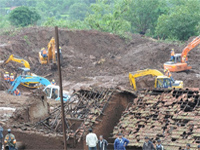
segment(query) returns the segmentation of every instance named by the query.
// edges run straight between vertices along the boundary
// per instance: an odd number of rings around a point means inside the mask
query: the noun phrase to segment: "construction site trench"
[[[140,150],[145,136],[149,136],[154,143],[159,138],[163,141],[164,147],[175,150],[180,150],[188,141],[194,149],[199,142],[200,137],[199,126],[199,115],[198,111],[200,104],[199,98],[200,76],[200,63],[199,59],[200,55],[199,47],[194,48],[189,54],[188,59],[189,63],[192,67],[191,71],[187,72],[172,73],[173,79],[184,81],[184,89],[179,91],[171,89],[167,91],[161,91],[153,89],[155,79],[150,76],[142,77],[136,80],[137,88],[141,90],[137,96],[130,85],[128,77],[129,73],[148,68],[152,69],[156,69],[163,72],[163,63],[169,60],[170,56],[170,51],[173,47],[176,52],[180,52],[195,37],[191,37],[188,41],[181,45],[174,42],[168,43],[146,37],[136,34],[132,34],[132,40],[128,41],[113,34],[94,31],[59,29],[59,33],[60,45],[62,49],[63,60],[62,69],[63,89],[70,95],[72,102],[65,102],[65,113],[67,129],[68,149],[73,150],[79,150],[86,149],[85,138],[88,128],[92,127],[94,131],[98,136],[102,134],[109,143],[109,149],[113,149],[113,143],[117,133],[121,132],[131,141],[127,149]],[[18,68],[24,65],[11,62],[6,65],[0,67],[1,78],[0,83],[0,121],[3,125],[6,133],[6,129],[11,128],[18,141],[22,142],[21,149],[63,149],[61,111],[60,102],[51,99],[47,99],[42,90],[31,90],[20,85],[21,96],[14,96],[7,93],[11,85],[4,82],[2,78],[5,71],[12,72],[17,75],[19,71]],[[4,61],[12,54],[28,61],[31,67],[31,72],[48,79],[50,82],[53,78],[58,85],[58,72],[52,69],[47,65],[41,65],[38,60],[38,53],[42,47],[46,47],[51,38],[54,37],[54,28],[32,27],[30,28],[24,28],[18,31],[13,31],[0,35],[0,62]]]
[[[36,125],[37,126],[33,131],[34,125],[29,122],[24,115],[25,113],[22,114],[21,109],[18,109],[16,113],[9,123],[4,127],[7,128],[10,126],[13,128],[13,132],[18,140],[22,143],[19,148],[20,149],[57,149],[63,147],[62,132],[56,134],[49,130],[44,124]],[[118,123],[122,113],[126,110],[129,105],[131,105],[136,97],[137,96],[132,93],[125,91],[116,90],[110,89],[111,90],[105,89],[101,89],[100,93],[104,96],[108,92],[101,92],[103,91],[108,91],[113,90],[106,99],[105,98],[106,102],[104,106],[101,114],[96,118],[96,122],[89,122],[93,124],[88,125],[88,127],[92,127],[97,136],[103,135],[107,139],[109,143],[108,149],[113,149],[113,144],[114,140],[112,137],[113,133],[113,129]],[[87,132],[88,128],[85,128],[85,133],[81,140],[74,142],[75,139],[70,139],[69,137],[68,144],[68,148],[71,150],[78,150],[87,149],[85,141],[85,135]],[[87,124],[87,120],[83,120],[75,119],[71,118],[70,121],[73,122],[74,126],[68,130],[76,130],[80,128],[81,123]],[[91,99],[95,99],[95,96],[101,99],[97,94],[92,92],[95,90],[87,91],[82,90],[80,93],[84,91],[85,93],[88,92],[88,95],[85,94],[86,97],[89,98],[89,94],[91,95]],[[90,118],[90,115],[87,115],[87,118]],[[29,109],[33,107],[29,105]],[[21,122],[22,119],[25,122]],[[132,148],[131,146],[127,149]],[[92,112],[88,114],[93,114]],[[6,131],[3,132],[6,134]],[[39,105],[36,106],[39,107]],[[138,149],[133,149],[136,150]]]

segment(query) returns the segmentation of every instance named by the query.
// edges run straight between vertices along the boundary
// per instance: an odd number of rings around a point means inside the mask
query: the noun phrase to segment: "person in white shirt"
[[[86,135],[86,145],[88,146],[89,150],[97,150],[97,147],[98,139],[96,134],[92,132],[92,131],[91,127],[88,131],[90,132]]]

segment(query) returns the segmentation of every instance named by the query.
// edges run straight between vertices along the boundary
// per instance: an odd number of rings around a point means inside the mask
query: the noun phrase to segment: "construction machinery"
[[[20,75],[25,76],[29,76],[33,77],[38,76],[36,74],[32,73],[31,72],[29,68],[19,68],[19,69],[21,73]],[[41,85],[40,86],[39,82],[22,82],[21,85],[26,86],[24,87],[35,89],[35,88],[39,88]],[[25,78],[29,78],[31,77],[27,77]]]
[[[136,92],[137,88],[135,79],[139,77],[144,76],[151,75],[156,77],[155,79],[155,83],[154,88],[183,88],[183,81],[177,81],[173,82],[171,78],[168,77],[163,75],[164,74],[159,71],[154,69],[147,69],[143,70],[140,70],[134,73],[129,73],[129,77],[130,85],[134,87],[133,88]]]
[[[51,85],[46,86],[43,91],[46,93],[47,97],[47,99],[51,99],[60,100],[60,90],[59,86],[53,85],[49,84]],[[66,101],[70,98],[68,94],[63,93],[63,100]]]
[[[10,62],[11,61],[12,61],[23,64],[25,68],[29,68],[30,70],[30,66],[29,62],[17,56],[14,56],[13,54],[9,56],[9,58],[5,61],[4,61],[3,65],[4,65]]]
[[[19,74],[24,75],[28,75],[35,76],[37,75],[33,73],[32,74],[30,70],[30,66],[29,62],[24,59],[21,58],[17,56],[13,56],[15,55],[14,54],[10,55],[8,59],[4,61],[3,61],[2,65],[6,65],[7,64],[11,61],[23,64],[24,66],[25,67],[21,67],[18,69],[21,73]],[[20,84],[28,88],[38,88],[37,84],[39,83],[37,82],[29,82],[25,83],[22,83]]]
[[[42,51],[39,52],[39,60],[41,64],[50,64],[52,69],[58,68],[57,67],[57,51],[55,45],[55,40],[53,36],[50,41],[50,43],[49,41],[47,48],[48,46],[47,57],[44,58],[42,55]],[[62,65],[63,58],[61,52],[62,51],[58,51],[60,52],[61,63]]]
[[[8,91],[9,93],[13,94],[14,92],[21,83],[34,82],[36,82],[41,85],[39,86],[43,86],[45,87],[43,91],[47,94],[47,98],[50,99],[60,100],[59,93],[59,86],[51,85],[51,83],[48,79],[38,76],[30,76],[26,75],[26,76],[21,75],[17,77],[13,83],[11,87]],[[66,101],[70,98],[69,97],[67,94],[63,94],[63,100]]]
[[[174,55],[174,59],[173,61],[169,61],[164,63],[164,69],[167,69],[168,68],[170,72],[177,72],[190,70],[193,67],[189,66],[188,66],[187,62],[184,60],[188,60],[187,54],[198,45],[200,44],[200,36],[198,36],[183,49],[182,53],[179,53]]]

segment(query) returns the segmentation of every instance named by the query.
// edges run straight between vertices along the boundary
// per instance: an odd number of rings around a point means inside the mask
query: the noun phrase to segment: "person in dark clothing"
[[[164,150],[164,148],[162,144],[161,145],[161,140],[159,138],[157,141],[158,144],[156,146],[156,150]]]
[[[3,137],[4,139],[3,134],[3,128],[0,123],[0,150],[2,149],[3,143]]]
[[[200,145],[199,144],[197,148],[199,149],[197,150],[200,150]]]
[[[118,137],[119,138],[115,139],[114,146],[114,150],[126,150],[126,146],[128,145],[129,141],[128,139],[124,138],[122,134],[120,133],[119,132]]]
[[[98,146],[98,150],[107,150],[108,143],[104,138],[103,140],[103,135],[100,135],[99,137]]]
[[[190,150],[190,144],[186,144],[186,148],[183,150]]]
[[[155,150],[153,143],[150,141],[148,137],[145,137],[145,141],[143,145],[143,150]]]

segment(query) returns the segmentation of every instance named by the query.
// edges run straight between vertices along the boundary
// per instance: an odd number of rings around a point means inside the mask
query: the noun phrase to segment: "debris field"
[[[163,142],[165,148],[176,150],[184,147],[186,143],[191,143],[192,148],[196,147],[200,139],[200,125],[199,121],[200,117],[198,111],[200,110],[199,103],[199,90],[193,88],[200,88],[200,63],[199,59],[200,55],[199,47],[197,47],[189,53],[189,65],[193,66],[190,72],[171,73],[174,79],[184,81],[184,87],[192,89],[158,91],[149,89],[153,87],[152,77],[142,77],[136,80],[138,89],[147,89],[146,91],[135,93],[129,83],[128,73],[148,68],[157,69],[163,73],[163,63],[170,59],[170,51],[173,47],[175,52],[181,52],[187,44],[195,37],[191,37],[186,43],[180,45],[174,42],[168,43],[156,40],[136,34],[132,34],[132,40],[128,41],[113,34],[95,31],[59,29],[59,35],[60,43],[64,60],[62,67],[63,89],[71,94],[71,101],[65,103],[65,109],[67,129],[68,146],[72,149],[86,149],[85,144],[85,136],[89,127],[93,127],[98,136],[105,132],[104,137],[108,139],[109,143],[109,148],[113,149],[113,143],[117,133],[122,132],[130,141],[128,149],[139,150],[144,142],[144,136],[149,136],[154,143],[159,137]],[[20,86],[19,88],[23,96],[17,97],[10,95],[6,91],[10,85],[0,80],[0,108],[1,120],[4,122],[5,128],[11,127],[16,130],[16,138],[25,142],[25,149],[52,149],[63,147],[62,138],[61,110],[59,102],[52,102],[53,100],[46,100],[39,96],[33,96],[31,90]],[[23,58],[29,62],[31,67],[32,72],[49,80],[55,79],[58,85],[58,74],[56,70],[52,71],[48,65],[41,65],[38,60],[38,53],[42,47],[46,48],[49,41],[55,33],[53,28],[31,27],[0,35],[0,61],[6,60],[12,54]],[[1,78],[5,70],[18,75],[18,67],[23,67],[23,65],[12,62],[0,68]],[[36,106],[46,110],[38,116]],[[4,108],[1,107],[10,107],[9,110],[3,112]],[[27,138],[33,138],[32,144]],[[50,140],[43,140],[48,136]],[[57,140],[53,143],[53,139]],[[5,112],[8,113],[5,117]]]
[[[122,132],[130,141],[129,147],[130,146],[142,147],[144,141],[144,137],[148,136],[155,144],[157,139],[161,139],[162,143],[166,150],[177,150],[185,148],[186,143],[190,143],[192,148],[196,148],[200,141],[200,113],[199,115],[200,107],[200,91],[196,89],[192,90],[169,90],[160,92],[146,90],[146,91],[135,99],[132,105],[127,107],[127,108],[123,113],[120,119],[118,124],[114,127],[113,132],[113,138],[115,138],[117,133]]]

